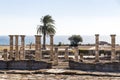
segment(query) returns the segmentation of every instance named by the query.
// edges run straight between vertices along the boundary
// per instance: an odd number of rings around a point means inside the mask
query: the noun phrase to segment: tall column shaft
[[[54,56],[53,49],[53,36],[55,35],[50,35],[50,60],[53,60],[53,54]]]
[[[13,35],[9,35],[10,39],[10,58],[11,60],[14,56],[13,55]]]
[[[25,58],[25,51],[24,53],[25,47],[25,35],[20,35],[21,37],[21,42],[20,55],[20,60],[24,60]]]
[[[18,35],[15,35],[15,60],[19,60],[19,56],[18,45]]]
[[[99,62],[99,34],[97,34],[95,35],[96,39],[95,50],[95,62]]]
[[[41,46],[41,35],[35,35],[35,43],[36,41],[35,46],[35,59],[36,61],[40,61],[42,57]]]
[[[117,35],[111,35],[111,60],[114,61],[115,61],[116,57],[115,48],[115,36]]]

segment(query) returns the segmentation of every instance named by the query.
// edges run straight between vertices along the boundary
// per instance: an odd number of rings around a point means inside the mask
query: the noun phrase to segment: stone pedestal
[[[65,56],[64,56],[66,61],[70,60],[69,59],[68,54],[69,56],[68,46],[65,50]]]
[[[54,56],[53,47],[53,36],[55,35],[50,35],[50,60],[53,61],[53,54]]]
[[[117,36],[113,34],[112,36],[111,34],[111,60],[113,63],[116,59],[115,46],[115,36]]]
[[[21,42],[20,55],[20,60],[24,60],[25,58],[25,50],[24,52],[25,49],[25,45],[24,47],[25,43],[25,39],[24,41],[25,35],[20,35],[21,37]]]
[[[13,53],[13,35],[9,35],[10,39],[10,59],[11,61],[14,56]]]
[[[79,51],[78,47],[75,47],[75,54],[74,52],[75,56],[75,61],[79,61],[78,56]]]
[[[99,62],[99,34],[95,34],[96,40],[96,41],[95,44],[96,42],[95,47],[95,62]]]
[[[41,35],[35,35],[35,59],[36,61],[40,61],[42,56],[41,47]]]
[[[18,46],[19,48],[18,43],[18,35],[15,35],[15,60],[19,60],[19,55]]]

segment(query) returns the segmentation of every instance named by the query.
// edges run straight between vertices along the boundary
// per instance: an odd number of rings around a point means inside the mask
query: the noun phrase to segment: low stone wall
[[[120,72],[120,62],[116,62],[106,63],[86,63],[71,61],[69,61],[69,65],[70,69],[84,70],[87,71],[100,71],[105,72],[103,71],[108,72]]]
[[[0,61],[0,69],[13,70],[13,69],[20,70],[30,70],[43,69],[47,69],[52,67],[52,65],[53,64],[42,61],[26,60],[21,60],[19,61]]]

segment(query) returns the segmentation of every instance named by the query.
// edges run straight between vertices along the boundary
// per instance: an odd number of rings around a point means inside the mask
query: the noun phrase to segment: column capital
[[[13,37],[15,35],[9,35],[9,37]]]
[[[25,37],[25,35],[20,35],[21,37]]]
[[[42,35],[35,35],[35,37],[42,37]]]
[[[55,35],[54,34],[50,34],[51,37]]]
[[[18,37],[20,35],[15,35],[13,36]]]
[[[116,34],[112,34],[110,35],[111,37],[116,36]]]
[[[99,36],[99,34],[95,34],[95,36]]]

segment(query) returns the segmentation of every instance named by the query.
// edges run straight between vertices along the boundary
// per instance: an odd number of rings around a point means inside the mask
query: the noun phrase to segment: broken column
[[[55,50],[54,59],[54,64],[52,65],[58,65],[58,48],[56,46]]]
[[[53,61],[53,54],[54,56],[53,49],[53,36],[55,35],[51,34],[50,37],[50,60]]]
[[[78,56],[79,51],[78,47],[75,47],[75,54],[74,52],[75,56],[75,61],[79,61]]]
[[[65,49],[65,56],[64,56],[66,61],[70,60],[69,59],[68,55],[69,55],[68,47],[66,48]]]
[[[41,48],[41,35],[35,35],[35,59],[36,61],[40,61],[42,56],[40,55],[42,55]]]
[[[111,36],[111,60],[112,62],[116,60],[116,56],[115,49],[115,36],[117,35],[114,34],[112,35]]]
[[[7,52],[8,54],[7,49],[2,50],[4,51],[4,60],[7,61],[8,59],[7,54],[8,56]]]
[[[9,35],[10,39],[10,55],[9,53],[10,57],[10,61],[11,60],[14,58],[13,51],[13,35]]]
[[[15,35],[15,60],[19,60],[19,55],[18,46],[19,48],[18,43],[18,35]]]
[[[99,34],[95,34],[96,39],[95,46],[95,62],[99,62]]]
[[[20,35],[21,37],[21,41],[20,54],[20,60],[24,60],[25,58],[25,51],[24,53],[25,47],[25,35]]]
[[[83,62],[83,53],[80,53],[80,62]]]

